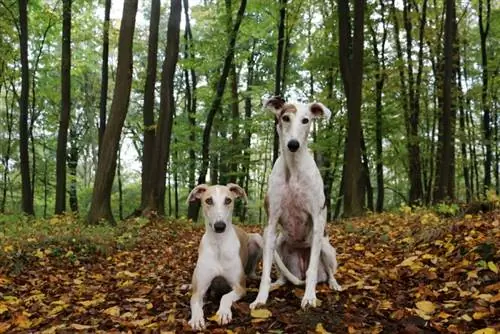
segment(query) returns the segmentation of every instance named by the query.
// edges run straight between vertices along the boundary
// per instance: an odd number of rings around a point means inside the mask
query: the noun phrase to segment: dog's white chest
[[[226,276],[228,273],[231,274],[239,275],[242,267],[241,259],[239,255],[240,247],[238,239],[235,234],[233,238],[225,238],[206,240],[203,246],[203,250],[199,258],[198,263],[203,266],[210,267],[210,270],[217,276]]]

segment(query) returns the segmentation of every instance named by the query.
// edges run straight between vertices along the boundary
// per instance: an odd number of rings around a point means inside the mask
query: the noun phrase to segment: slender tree
[[[99,152],[106,125],[107,104],[108,82],[108,69],[109,47],[109,36],[110,18],[111,0],[105,0],[105,13],[103,27],[102,59],[101,78],[101,87],[99,105],[99,129],[98,134]]]
[[[283,96],[283,90],[282,83],[284,74],[283,71],[284,70],[285,40],[286,36],[285,35],[286,13],[287,9],[287,0],[279,0],[280,9],[279,10],[278,38],[277,49],[276,53],[275,74],[275,79],[274,96]],[[279,139],[278,134],[276,128],[277,123],[277,119],[275,119],[274,133],[273,142],[273,164],[277,159],[279,155]]]
[[[19,12],[19,32],[20,48],[21,70],[21,95],[19,101],[20,106],[19,119],[19,137],[20,165],[22,184],[22,211],[29,215],[34,215],[34,211],[32,187],[30,176],[30,168],[28,148],[29,143],[28,124],[29,75],[28,48],[28,29],[27,6],[27,0],[18,0]]]
[[[446,0],[446,15],[444,39],[444,53],[442,105],[442,109],[439,122],[438,156],[436,160],[437,164],[436,171],[436,178],[434,196],[434,202],[439,202],[445,200],[454,200],[454,194],[454,122],[455,118],[454,113],[455,106],[453,94],[454,78],[454,58],[456,58],[454,45],[456,33],[455,4],[455,0]]]
[[[209,159],[210,139],[212,126],[216,113],[219,109],[221,104],[227,80],[234,57],[236,40],[239,30],[246,8],[247,0],[241,0],[233,28],[229,37],[228,44],[221,73],[216,86],[216,91],[207,115],[207,121],[203,132],[202,149],[202,164],[198,180],[198,184],[205,183],[209,164]],[[187,217],[196,222],[198,215],[200,206],[199,202],[193,202],[188,205],[192,208],[187,210],[190,215]]]
[[[132,53],[133,39],[138,0],[125,0],[124,3],[120,32],[118,50],[118,59],[116,81],[108,123],[104,132],[96,173],[90,209],[87,219],[90,224],[95,224],[103,219],[113,223],[115,222],[111,209],[111,191],[116,169],[117,159],[117,153],[122,129],[127,112],[129,101],[132,78]]]
[[[174,76],[178,58],[180,33],[180,20],[182,8],[181,0],[171,0],[170,5],[170,14],[168,22],[167,37],[167,43],[165,52],[166,56],[162,68],[161,89],[160,112],[157,130],[157,135],[155,139],[155,146],[149,179],[150,185],[150,192],[148,195],[148,203],[144,211],[147,214],[154,211],[161,215],[165,214],[164,200],[165,202],[166,168],[169,161],[172,132],[173,118],[175,114],[174,87]]]
[[[343,81],[344,91],[347,101],[347,115],[348,121],[346,147],[344,159],[344,183],[343,187],[344,203],[344,214],[346,217],[360,215],[363,211],[364,189],[363,179],[361,174],[362,168],[361,153],[361,110],[363,63],[363,50],[364,32],[363,28],[365,4],[364,0],[355,0],[354,5],[353,32],[351,32],[351,16],[348,0],[339,0],[338,5],[339,39],[339,55],[341,75]]]
[[[63,0],[62,56],[61,67],[61,110],[59,120],[59,128],[57,144],[56,171],[56,193],[55,214],[62,214],[66,209],[66,173],[67,153],[68,131],[70,119],[71,101],[71,4],[72,0]]]
[[[157,67],[157,61],[158,41],[160,14],[161,5],[160,0],[151,0],[151,13],[149,29],[148,56],[147,62],[146,79],[144,93],[143,116],[143,151],[142,160],[141,183],[141,210],[146,206],[151,184],[149,181],[152,161],[153,161],[155,136],[155,119],[154,114],[155,102],[155,90]]]
[[[486,20],[484,17],[484,5],[483,0],[479,0],[479,8],[478,15],[481,49],[482,88],[481,95],[481,103],[483,111],[483,117],[482,121],[485,151],[484,170],[484,194],[486,193],[491,185],[491,174],[492,152],[492,132],[490,123],[491,119],[490,107],[488,99],[488,87],[489,81],[488,66],[487,39],[490,28],[490,19],[491,5],[490,0],[486,0]]]

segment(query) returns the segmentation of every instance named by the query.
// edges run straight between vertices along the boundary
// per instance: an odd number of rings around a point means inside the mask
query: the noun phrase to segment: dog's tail
[[[288,281],[295,285],[304,285],[306,281],[302,280],[301,280],[292,273],[289,270],[283,262],[279,255],[277,251],[275,249],[274,254],[274,259],[281,272],[282,272]]]

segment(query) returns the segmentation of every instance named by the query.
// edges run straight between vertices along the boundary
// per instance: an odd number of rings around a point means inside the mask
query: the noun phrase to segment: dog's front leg
[[[263,263],[263,267],[260,285],[258,294],[256,300],[250,304],[250,308],[253,309],[260,305],[264,305],[267,301],[269,293],[271,281],[271,277],[270,277],[273,260],[273,254],[275,249],[276,235],[276,229],[277,219],[272,219],[270,217],[268,226],[265,228],[264,235]]]
[[[232,313],[231,308],[232,304],[242,298],[246,293],[246,289],[244,285],[244,277],[242,283],[237,283],[232,287],[232,291],[224,295],[221,299],[220,306],[217,312],[219,316],[219,324],[222,325],[228,324],[232,319]]]
[[[302,308],[306,308],[308,306],[316,307],[317,300],[316,299],[316,289],[318,270],[322,246],[322,242],[326,219],[326,209],[322,209],[319,213],[313,215],[313,231],[309,264],[306,274],[306,286],[304,295],[301,304]]]
[[[203,309],[203,300],[204,296],[210,285],[213,279],[213,275],[202,270],[197,266],[194,272],[193,277],[193,281],[192,286],[193,290],[190,302],[191,310],[191,318],[189,322],[193,330],[203,330],[205,327],[205,323]]]

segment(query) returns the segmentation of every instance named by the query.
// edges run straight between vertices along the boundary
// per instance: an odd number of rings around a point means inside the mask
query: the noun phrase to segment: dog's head
[[[223,233],[226,229],[226,227],[232,224],[232,216],[234,205],[234,201],[238,198],[242,198],[246,201],[247,197],[243,188],[236,184],[230,183],[225,186],[219,185],[210,186],[205,184],[198,185],[192,190],[188,197],[188,201],[192,202],[200,200],[203,210],[203,212],[207,229],[210,229],[216,233]]]
[[[278,121],[277,129],[282,145],[286,146],[290,152],[297,152],[299,149],[307,147],[307,140],[312,119],[323,117],[329,120],[331,115],[331,111],[321,103],[317,102],[308,104],[296,103],[287,103],[280,96],[275,96],[265,101],[264,106],[272,111],[275,115]]]

